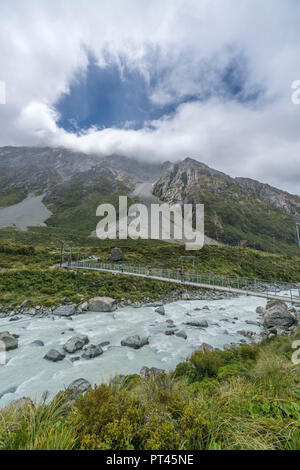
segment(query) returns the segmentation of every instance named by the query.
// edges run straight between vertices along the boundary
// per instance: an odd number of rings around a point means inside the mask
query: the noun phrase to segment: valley
[[[291,361],[293,341],[299,338],[299,306],[291,304],[289,295],[298,296],[300,283],[299,252],[292,233],[299,218],[299,198],[250,180],[233,179],[192,159],[180,162],[150,165],[121,156],[99,157],[70,152],[63,149],[25,149],[8,148],[0,150],[0,318],[1,337],[11,347],[0,354],[1,365],[0,412],[6,422],[14,423],[14,408],[21,406],[35,417],[46,410],[50,421],[43,424],[48,431],[54,425],[62,430],[63,442],[54,444],[54,448],[111,449],[173,449],[289,448],[297,445],[297,429],[294,425],[295,410],[283,416],[284,405],[297,398],[298,374]],[[118,200],[121,195],[129,197],[129,203],[140,202],[148,206],[157,202],[205,203],[205,245],[200,251],[186,252],[184,244],[173,240],[100,240],[93,235],[97,224],[96,209],[100,203],[112,203],[118,212]],[[128,270],[147,271],[149,264],[153,273],[177,271],[183,265],[187,280],[196,273],[203,273],[205,279],[231,279],[233,288],[246,278],[263,292],[267,284],[276,292],[286,296],[286,302],[226,292],[181,283],[163,282],[151,277],[126,276],[120,273],[120,262]],[[59,266],[71,258],[73,262],[94,263],[114,263],[116,273],[76,269],[76,264],[66,270]],[[18,440],[22,431],[17,427],[14,432],[0,427],[0,448],[24,448]],[[272,406],[273,429],[268,436],[257,426],[255,439],[251,440],[252,419],[265,423],[265,406]],[[23,435],[29,447],[44,448],[45,444],[30,439],[26,431]],[[110,311],[92,310],[99,301],[115,305]],[[127,441],[114,437],[114,425],[125,433]],[[95,438],[93,425],[105,416],[105,423],[99,427]],[[161,424],[157,434],[157,419],[150,413],[154,405]],[[193,425],[195,408],[202,422]],[[197,442],[189,433],[197,425]],[[260,403],[254,411],[251,407],[258,395]],[[37,432],[40,437],[44,432],[38,425]],[[26,410],[21,422],[26,426]],[[144,422],[145,412],[152,418]],[[241,430],[239,424],[242,420],[246,428]],[[116,262],[114,252],[120,256]]]

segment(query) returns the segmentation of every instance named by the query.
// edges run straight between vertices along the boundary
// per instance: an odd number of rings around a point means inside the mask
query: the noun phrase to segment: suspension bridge
[[[259,279],[255,279],[236,277],[194,272],[184,272],[184,282],[178,270],[154,268],[149,269],[144,266],[125,266],[123,272],[116,265],[109,263],[68,262],[61,266],[68,269],[82,269],[109,273],[118,275],[131,276],[150,279],[165,282],[195,287],[203,289],[211,289],[219,291],[228,292],[239,295],[254,296],[268,299],[281,300],[300,306],[300,283],[285,283],[273,281],[267,281]]]

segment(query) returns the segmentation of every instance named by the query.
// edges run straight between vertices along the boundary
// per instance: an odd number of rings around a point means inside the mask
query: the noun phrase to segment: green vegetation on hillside
[[[118,210],[119,196],[126,195],[130,192],[130,184],[123,181],[118,181],[117,184],[102,176],[89,183],[88,189],[80,179],[74,179],[69,182],[57,186],[50,198],[44,201],[53,214],[46,222],[49,228],[57,227],[60,230],[65,228],[69,231],[73,231],[87,237],[95,230],[100,218],[96,216],[96,210],[99,205],[108,203],[114,205],[118,216]]]
[[[205,206],[205,233],[209,236],[231,245],[237,245],[243,240],[247,240],[247,245],[253,248],[269,252],[286,253],[292,255],[297,253],[297,248],[295,240],[295,220],[290,214],[283,210],[279,210],[269,203],[255,199],[247,198],[243,192],[239,194],[226,193],[226,191],[222,193],[222,197],[207,192],[199,194],[199,199]],[[216,216],[223,228],[220,228],[214,223]]]
[[[28,194],[26,188],[22,188],[14,189],[16,188],[11,188],[11,189],[4,191],[0,191],[0,208],[5,207],[6,207],[17,204],[25,199]]]
[[[194,352],[188,361],[177,365],[176,371],[164,373],[144,379],[137,375],[113,378],[110,383],[93,387],[74,402],[69,401],[69,391],[59,393],[50,404],[41,403],[36,406],[29,405],[20,409],[8,407],[0,411],[0,448],[12,450],[78,449],[121,450],[255,450],[300,450],[300,406],[299,402],[300,386],[300,367],[291,363],[292,341],[300,339],[299,329],[290,337],[279,337],[260,346],[242,346],[231,351]]]
[[[63,297],[68,297],[77,304],[81,298],[87,299],[96,295],[111,295],[120,300],[142,301],[147,298],[152,300],[160,298],[173,290],[188,288],[172,284],[145,279],[80,270],[76,272],[59,269],[61,254],[61,242],[49,234],[47,244],[25,244],[24,241],[33,241],[32,232],[11,232],[24,243],[0,240],[0,304],[16,305],[26,299],[35,304],[51,305],[58,304]],[[102,241],[84,238],[86,245],[76,245],[82,240],[75,237],[72,247],[74,260],[96,255],[101,261],[110,261],[111,248],[120,247],[123,252],[125,265],[139,265],[144,266],[150,264],[153,268],[176,269],[183,263],[186,271],[194,270],[198,272],[279,281],[285,282],[300,281],[300,267],[299,258],[261,252],[250,249],[225,246],[206,246],[198,252],[186,252],[184,245],[169,244],[159,241],[136,241],[132,240],[120,241]],[[196,257],[193,259],[180,258],[187,255]],[[8,231],[0,231],[3,237]],[[43,230],[38,232],[44,236]]]

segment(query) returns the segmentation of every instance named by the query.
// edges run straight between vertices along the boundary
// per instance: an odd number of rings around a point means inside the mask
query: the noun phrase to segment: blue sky
[[[207,101],[213,96],[221,96],[227,99],[247,103],[256,102],[263,93],[263,88],[258,85],[247,91],[247,62],[241,54],[237,54],[223,69],[219,70],[214,84],[210,84],[210,89],[202,90],[203,74],[207,73],[208,63],[204,69],[199,65],[198,76],[194,84],[199,83],[199,90],[195,85],[193,94],[186,93],[179,97],[173,93],[168,103],[153,103],[151,96],[157,85],[162,79],[167,80],[168,73],[172,72],[166,67],[162,70],[155,70],[155,57],[149,57],[153,64],[148,80],[138,69],[127,67],[126,58],[119,58],[118,63],[111,57],[107,59],[107,63],[104,67],[97,63],[97,59],[90,54],[88,58],[88,64],[85,71],[77,74],[74,78],[67,93],[64,93],[54,105],[55,109],[59,114],[58,125],[69,132],[81,132],[94,126],[100,129],[111,128],[141,129],[150,121],[159,119],[165,116],[169,116],[176,112],[176,108],[181,104],[196,101]]]
[[[68,131],[76,131],[96,126],[100,128],[107,127],[120,127],[129,126],[135,129],[143,127],[145,121],[152,119],[157,115],[158,111],[152,104],[149,98],[148,88],[144,78],[137,70],[130,70],[124,66],[121,77],[120,67],[114,62],[104,67],[99,67],[94,57],[89,57],[89,64],[84,74],[79,74],[71,85],[69,92],[60,97],[55,106],[61,117],[58,124]]]

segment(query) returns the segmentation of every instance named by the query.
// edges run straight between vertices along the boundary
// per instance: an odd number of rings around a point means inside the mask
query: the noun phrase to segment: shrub
[[[224,358],[219,351],[208,351],[206,350],[202,352],[197,350],[190,358],[191,363],[193,364],[199,373],[205,376],[212,377],[216,376],[219,368],[225,363]]]
[[[182,362],[177,365],[175,370],[174,373],[174,377],[177,378],[183,377],[187,378],[187,379],[189,383],[193,383],[195,381],[200,380],[202,376],[198,372],[195,367],[191,362]]]
[[[174,424],[168,415],[160,414],[154,412],[149,416],[149,421],[146,426],[145,430],[147,437],[145,441],[145,450],[162,450],[179,449],[179,436]]]
[[[240,371],[238,367],[235,365],[230,364],[219,368],[217,375],[218,379],[225,379],[229,377],[239,375]]]
[[[238,356],[240,360],[245,361],[249,360],[254,361],[255,361],[258,355],[259,351],[259,347],[254,345],[241,345],[238,349]]]
[[[180,420],[180,425],[185,448],[192,450],[201,450],[206,448],[212,426],[208,421],[203,415],[202,404],[199,400],[193,400],[185,409],[182,416]]]
[[[78,399],[75,405],[74,423],[78,433],[80,442],[80,447],[84,449],[95,449],[102,450],[106,448],[115,449],[126,449],[140,445],[140,439],[139,435],[145,413],[145,409],[138,398],[131,395],[125,390],[121,388],[115,388],[110,385],[102,384],[89,390],[86,394]]]

